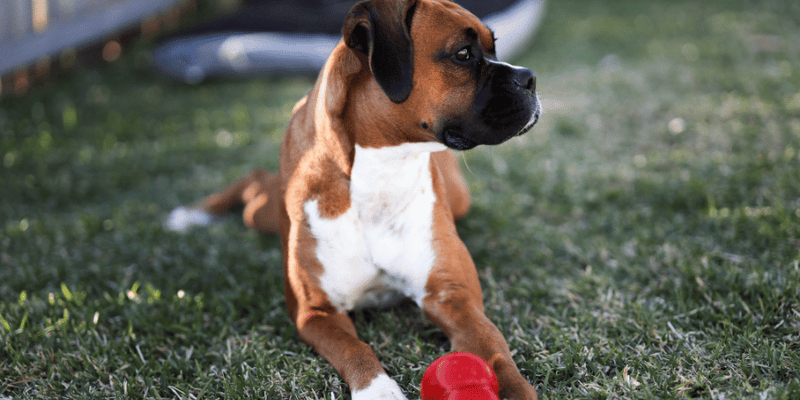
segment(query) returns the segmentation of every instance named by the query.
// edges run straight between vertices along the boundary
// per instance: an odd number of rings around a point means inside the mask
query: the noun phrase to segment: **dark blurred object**
[[[284,74],[313,74],[319,70],[340,38],[342,24],[348,11],[358,1],[348,0],[252,0],[233,13],[203,23],[196,27],[165,39],[154,51],[154,67],[168,75],[188,83],[198,83],[209,77]],[[499,59],[509,60],[519,53],[535,32],[544,10],[545,0],[462,0],[457,2],[483,20],[498,36],[497,50]]]

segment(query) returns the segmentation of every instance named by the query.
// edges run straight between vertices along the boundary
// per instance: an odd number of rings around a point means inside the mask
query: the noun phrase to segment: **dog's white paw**
[[[369,386],[361,390],[351,392],[352,400],[408,400],[404,395],[397,383],[385,374],[382,374],[373,379]]]
[[[194,226],[204,226],[210,224],[214,218],[211,214],[199,209],[182,207],[178,207],[171,212],[166,221],[165,224],[166,229],[174,231],[184,231]]]

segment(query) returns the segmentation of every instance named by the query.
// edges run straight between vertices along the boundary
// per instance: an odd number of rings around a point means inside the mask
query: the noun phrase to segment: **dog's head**
[[[395,114],[415,121],[415,127],[409,130],[405,141],[437,140],[453,149],[466,150],[481,144],[498,144],[528,131],[538,120],[541,110],[536,91],[536,77],[531,70],[496,60],[494,35],[478,18],[453,2],[446,0],[367,0],[355,5],[347,16],[343,30],[345,44],[367,62],[374,80],[391,103]]]

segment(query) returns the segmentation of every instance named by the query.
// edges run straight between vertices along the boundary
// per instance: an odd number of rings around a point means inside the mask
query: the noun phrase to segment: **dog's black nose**
[[[535,92],[536,88],[536,77],[532,70],[526,68],[516,67],[514,80],[520,87],[531,92]]]
[[[535,74],[531,71],[531,75],[526,84],[525,88],[532,92],[536,92],[536,78]]]

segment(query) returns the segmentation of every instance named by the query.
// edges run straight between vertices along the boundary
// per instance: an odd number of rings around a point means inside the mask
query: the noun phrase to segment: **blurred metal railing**
[[[45,58],[57,55],[66,49],[75,48],[104,39],[109,35],[133,26],[151,16],[166,12],[183,0],[0,0],[0,76],[34,63]]]

